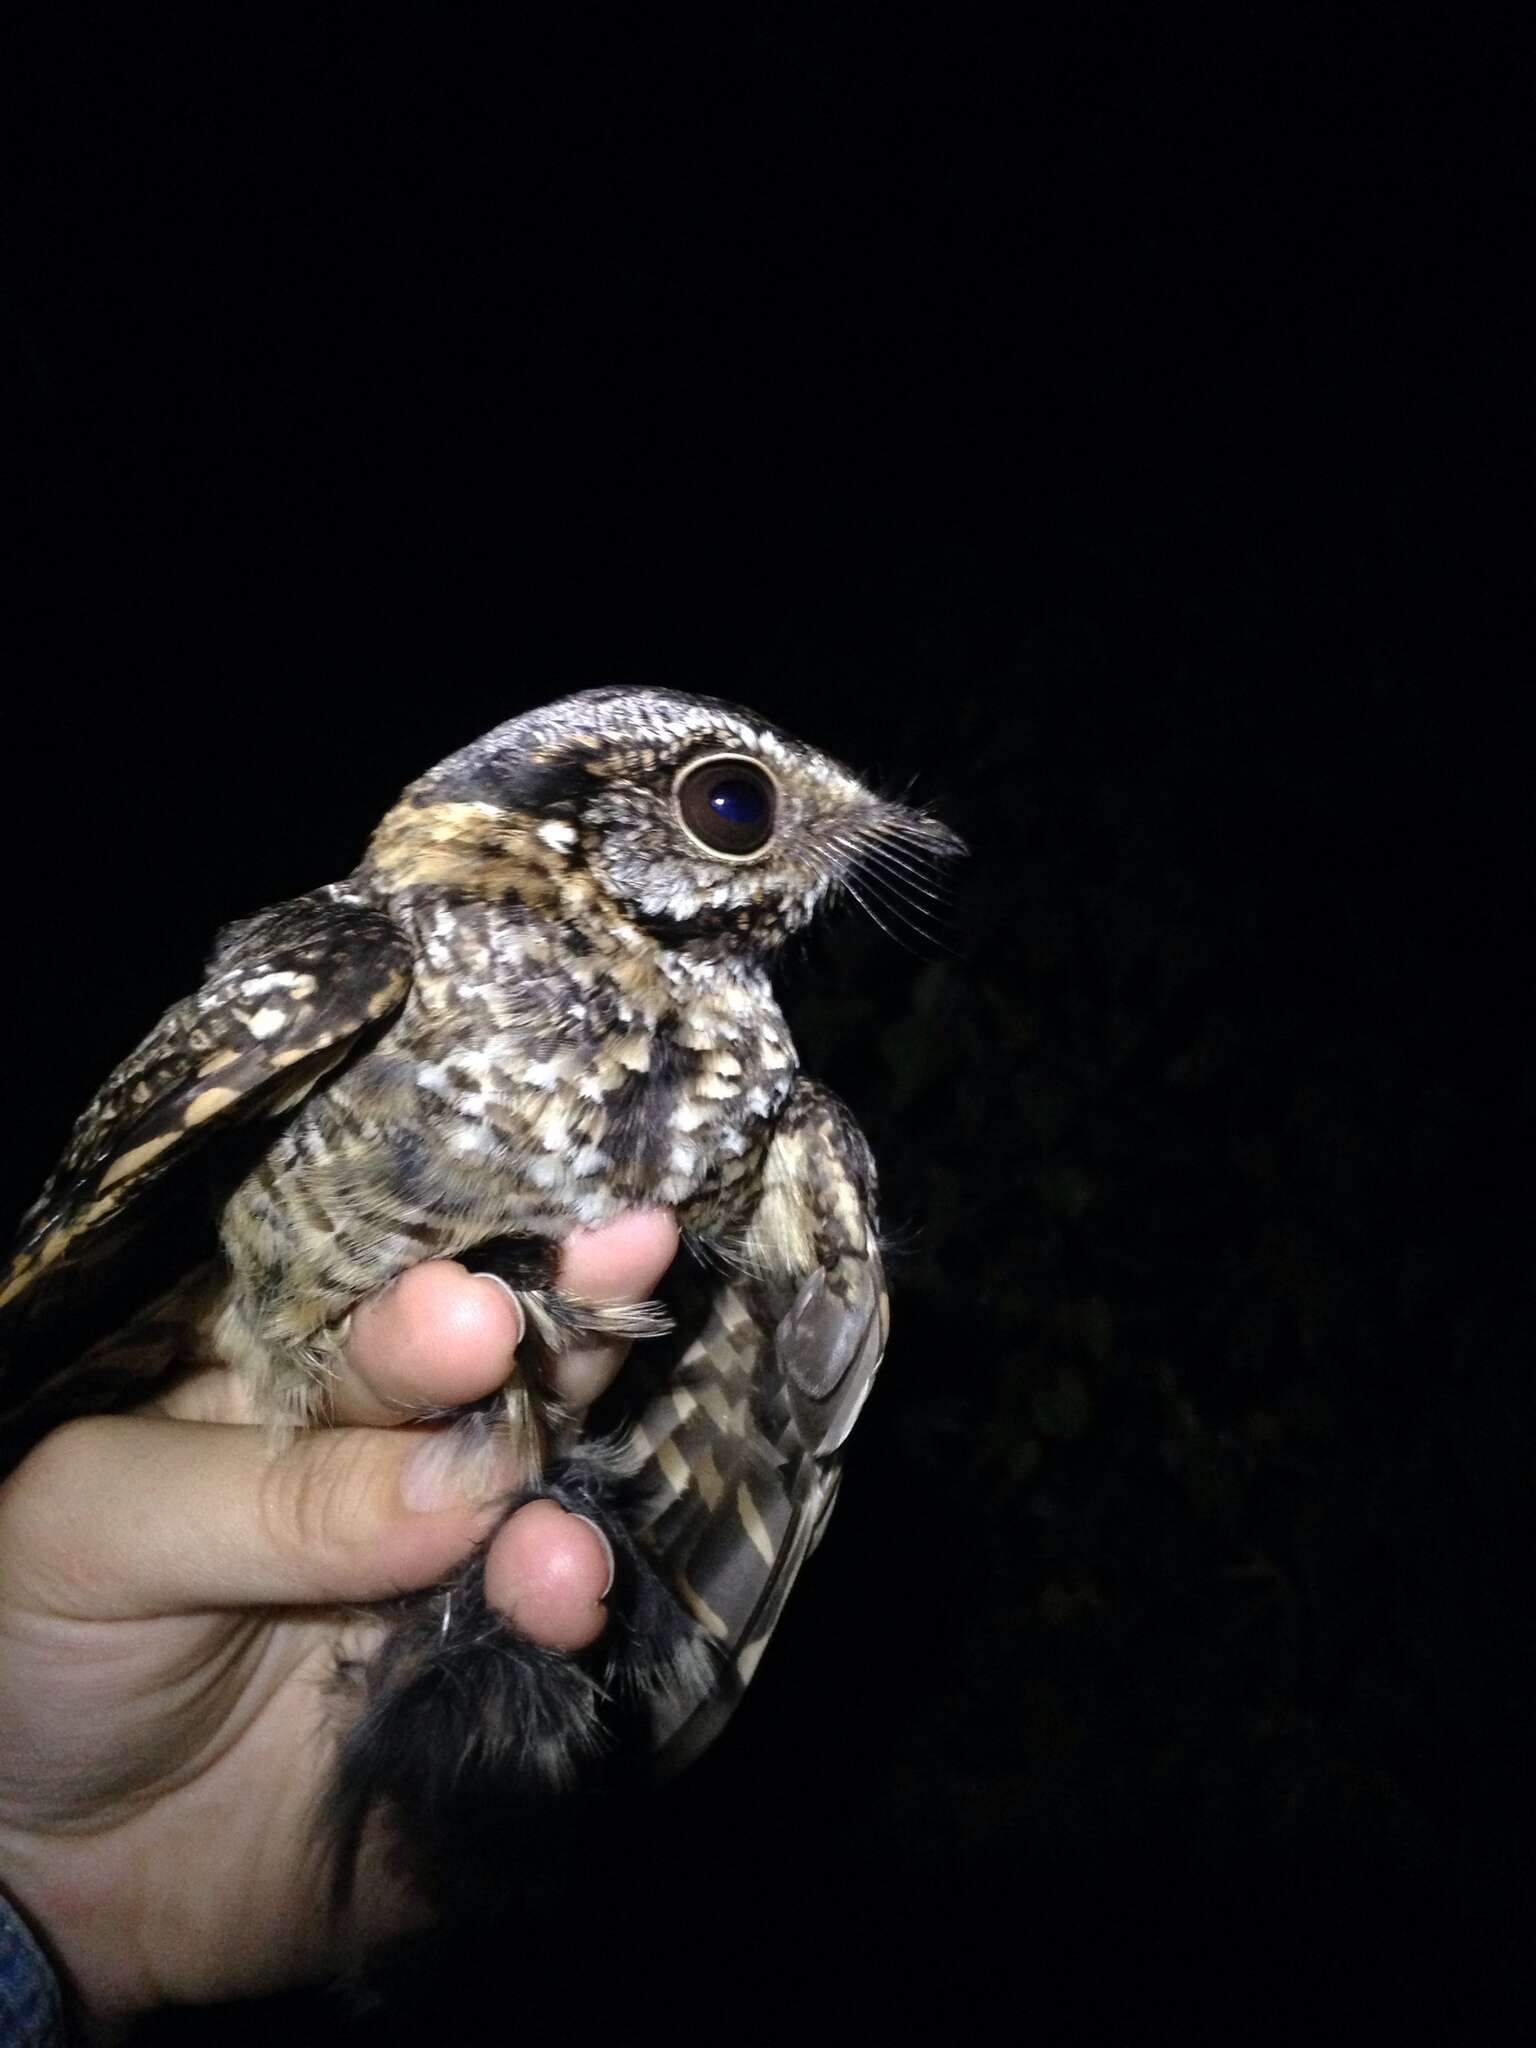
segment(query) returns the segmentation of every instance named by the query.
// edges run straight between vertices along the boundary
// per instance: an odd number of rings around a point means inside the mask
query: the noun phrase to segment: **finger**
[[[613,1582],[614,1564],[608,1542],[595,1525],[545,1498],[525,1505],[499,1530],[488,1551],[484,1572],[487,1602],[499,1609],[516,1629],[552,1649],[575,1653],[595,1641],[608,1620],[604,1602]]]
[[[27,1606],[82,1619],[113,1619],[253,1606],[369,1602],[437,1582],[488,1533],[515,1475],[500,1451],[466,1458],[454,1437],[434,1432],[343,1429],[309,1432],[278,1448],[264,1431],[248,1427],[125,1416],[89,1418],[55,1430],[0,1489],[0,1587]]]
[[[598,1231],[577,1230],[566,1239],[561,1252],[559,1279],[565,1291],[581,1299],[602,1302],[639,1302],[653,1293],[676,1254],[680,1237],[676,1221],[668,1209],[630,1213]],[[567,1350],[555,1363],[552,1375],[555,1391],[568,1406],[582,1410],[606,1390],[619,1369],[629,1346],[619,1342],[603,1342]]]
[[[523,1332],[523,1317],[510,1291],[492,1277],[472,1275],[459,1263],[440,1259],[412,1268],[387,1288],[359,1303],[352,1313],[344,1364],[333,1398],[333,1416],[342,1424],[392,1425],[430,1411],[468,1405],[499,1389],[514,1372],[514,1354]]]
[[[511,1375],[524,1321],[509,1291],[492,1277],[470,1275],[455,1261],[435,1261],[413,1269],[354,1309],[344,1367],[333,1399],[335,1420],[350,1424],[390,1425],[431,1410],[465,1405],[497,1390]],[[654,1289],[676,1253],[679,1232],[669,1211],[648,1211],[626,1216],[598,1230],[574,1232],[562,1249],[559,1278],[566,1291],[583,1299],[606,1302],[643,1300]],[[584,1407],[612,1381],[627,1347],[612,1342],[565,1353],[554,1370],[555,1391],[572,1407]]]

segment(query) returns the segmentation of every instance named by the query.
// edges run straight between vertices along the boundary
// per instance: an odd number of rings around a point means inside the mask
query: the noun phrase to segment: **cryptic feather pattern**
[[[871,794],[846,770],[738,707],[669,691],[590,691],[511,721],[429,771],[388,812],[352,878],[228,928],[199,990],[172,1009],[87,1108],[0,1281],[0,1343],[22,1331],[29,1363],[3,1390],[22,1433],[209,1345],[248,1380],[262,1412],[286,1426],[322,1423],[352,1303],[427,1257],[460,1256],[502,1272],[521,1290],[532,1334],[504,1413],[464,1425],[518,1429],[532,1492],[551,1494],[604,1523],[623,1563],[606,1641],[584,1660],[534,1650],[486,1614],[474,1564],[448,1589],[398,1605],[380,1651],[354,1681],[361,1708],[344,1740],[335,1806],[344,1850],[381,1800],[419,1860],[441,1874],[465,1826],[643,1756],[679,1762],[708,1742],[745,1687],[835,1496],[840,1451],[877,1370],[887,1327],[872,1161],[843,1106],[802,1077],[768,977],[774,951],[874,855],[907,863],[960,850],[943,826]],[[539,1358],[584,1332],[656,1330],[655,1314],[575,1303],[552,1285],[555,1246],[570,1228],[665,1203],[717,1270],[682,1277],[676,1337],[641,1349],[607,1404],[605,1441],[581,1442],[540,1394]],[[216,1209],[223,1259],[80,1359],[46,1353],[51,1304],[152,1214],[159,1183],[238,1123]],[[710,810],[679,807],[679,779],[721,760],[727,805],[761,796],[772,829],[744,855],[706,842]]]

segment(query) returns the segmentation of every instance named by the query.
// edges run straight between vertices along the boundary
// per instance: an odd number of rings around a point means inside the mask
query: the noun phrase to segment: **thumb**
[[[108,1620],[251,1606],[368,1602],[430,1584],[447,1573],[494,1525],[511,1477],[480,1458],[458,1464],[451,1439],[425,1431],[344,1429],[310,1432],[278,1445],[260,1428],[125,1415],[70,1422],[46,1438],[0,1489],[0,1596],[29,1607],[84,1620]]]

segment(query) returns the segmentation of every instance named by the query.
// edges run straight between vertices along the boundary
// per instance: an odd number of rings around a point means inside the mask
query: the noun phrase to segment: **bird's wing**
[[[756,1668],[803,1562],[815,1547],[837,1493],[841,1449],[860,1412],[883,1356],[888,1326],[887,1294],[879,1249],[874,1166],[866,1143],[845,1107],[829,1090],[800,1078],[768,1147],[760,1199],[737,1268],[707,1285],[675,1366],[640,1413],[635,1431],[644,1491],[641,1540],[720,1654],[719,1682],[702,1704],[657,1701],[653,1729],[663,1768],[677,1768],[702,1751],[725,1724]]]
[[[233,923],[220,934],[202,986],[168,1010],[147,1037],[112,1073],[77,1122],[61,1160],[22,1222],[8,1266],[0,1270],[0,1362],[31,1348],[21,1343],[82,1280],[83,1270],[115,1251],[149,1211],[146,1197],[213,1138],[239,1122],[286,1113],[344,1058],[361,1033],[397,1009],[410,983],[408,938],[390,918],[338,884]],[[7,1409],[25,1393],[25,1368],[4,1372],[0,1400]]]

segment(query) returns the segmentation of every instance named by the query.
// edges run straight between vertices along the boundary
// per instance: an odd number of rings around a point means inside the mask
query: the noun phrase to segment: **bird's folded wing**
[[[391,919],[336,885],[245,919],[222,932],[201,987],[170,1008],[144,1040],[113,1072],[77,1121],[62,1159],[22,1222],[10,1261],[0,1274],[0,1361],[11,1348],[4,1325],[35,1324],[53,1296],[123,1241],[145,1214],[149,1192],[231,1124],[288,1111],[347,1054],[360,1035],[392,1013],[404,998],[410,977],[408,941]],[[21,1390],[7,1383],[0,1394],[8,1405]]]
[[[755,1670],[801,1568],[823,1529],[837,1492],[841,1450],[879,1369],[887,1331],[886,1289],[879,1251],[874,1168],[866,1144],[843,1105],[828,1090],[800,1079],[769,1145],[760,1200],[733,1270],[706,1280],[675,1367],[641,1412],[635,1430],[644,1487],[643,1538],[665,1577],[720,1652],[719,1684],[701,1706],[656,1703],[654,1733],[664,1768],[678,1768],[708,1745],[729,1717]]]

